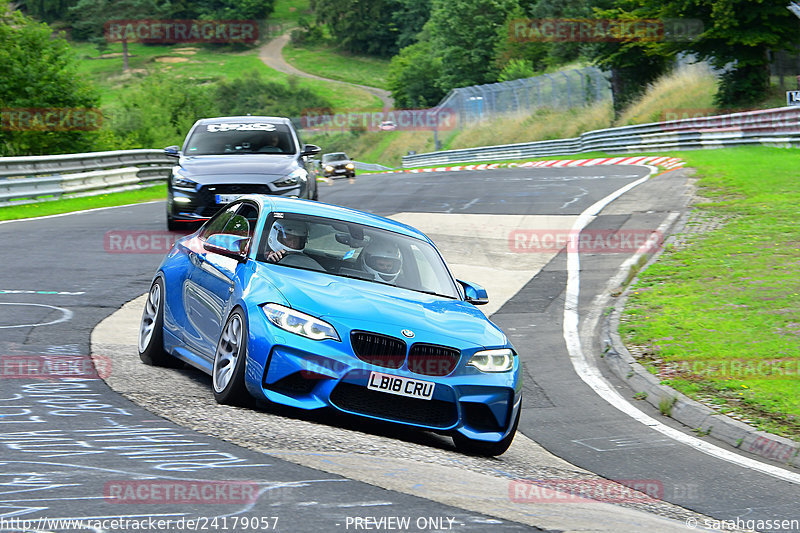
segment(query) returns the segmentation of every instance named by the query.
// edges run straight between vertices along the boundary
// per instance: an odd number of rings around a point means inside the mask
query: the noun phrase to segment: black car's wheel
[[[517,428],[519,423],[522,407],[521,404],[511,430],[505,438],[498,442],[494,443],[470,439],[458,433],[453,434],[453,438],[455,446],[460,452],[471,455],[487,456],[488,457],[501,455],[509,448],[515,436]]]
[[[140,358],[145,364],[157,366],[178,367],[183,364],[164,350],[163,339],[164,292],[164,282],[159,276],[152,285],[147,297],[140,324],[138,340],[138,350]]]
[[[215,400],[220,404],[237,405],[245,405],[251,402],[251,398],[247,390],[244,382],[247,339],[247,327],[242,311],[238,308],[229,317],[222,331],[215,354],[212,373],[212,382]]]

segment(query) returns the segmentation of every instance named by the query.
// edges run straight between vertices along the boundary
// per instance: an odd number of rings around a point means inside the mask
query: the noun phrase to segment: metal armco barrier
[[[420,166],[477,161],[503,160],[574,154],[597,151],[620,153],[711,148],[727,146],[762,145],[788,147],[800,147],[800,107],[783,107],[773,109],[685,119],[591,131],[575,138],[434,152],[404,156],[402,160],[404,168]]]
[[[148,149],[56,155],[50,156],[0,157],[0,206],[22,204],[57,199],[64,195],[84,195],[99,194],[133,188],[169,178],[172,168],[177,162],[176,158],[165,155],[162,150]],[[387,166],[356,162],[356,167],[362,170],[390,170]]]
[[[148,182],[166,180],[177,159],[165,155],[162,150],[125,150],[116,151],[44,156],[10,157],[0,158],[0,205],[19,204],[41,201],[45,199],[56,199],[64,195],[101,193],[139,186]]]

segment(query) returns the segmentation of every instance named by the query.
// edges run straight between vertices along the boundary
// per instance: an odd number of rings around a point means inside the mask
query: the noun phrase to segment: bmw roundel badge
[[[408,338],[413,338],[415,335],[416,334],[412,331],[408,329],[403,329],[401,332],[403,336],[407,337]]]

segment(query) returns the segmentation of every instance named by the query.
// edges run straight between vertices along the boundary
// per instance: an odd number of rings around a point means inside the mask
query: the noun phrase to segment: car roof
[[[287,118],[283,117],[263,116],[257,116],[247,115],[245,116],[238,116],[222,117],[206,118],[198,120],[196,124],[222,123],[263,122],[287,124],[291,124],[291,121]]]
[[[413,227],[387,218],[362,211],[332,204],[327,204],[322,202],[260,194],[251,194],[240,197],[240,200],[250,199],[255,201],[265,209],[275,212],[294,213],[353,222],[398,233],[419,239],[432,244],[432,242],[425,234]]]

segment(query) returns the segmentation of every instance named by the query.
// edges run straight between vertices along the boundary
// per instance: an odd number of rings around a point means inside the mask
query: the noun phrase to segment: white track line
[[[672,439],[689,446],[708,455],[796,484],[800,484],[800,475],[729,451],[684,433],[660,422],[639,410],[622,397],[604,378],[592,358],[588,358],[583,351],[579,333],[580,258],[578,251],[567,250],[567,264],[568,276],[563,321],[563,334],[572,364],[579,377],[601,397],[618,410]],[[654,167],[645,166],[651,170],[648,175],[621,188],[605,197],[583,211],[574,224],[572,230],[578,232],[582,231],[594,217],[606,206],[618,197],[646,181],[659,170]]]

